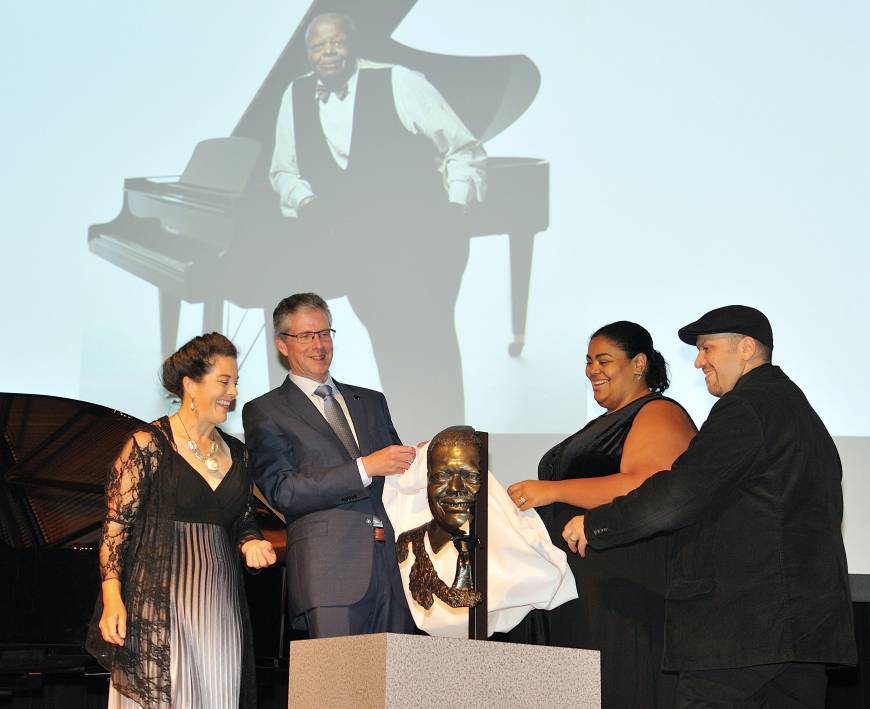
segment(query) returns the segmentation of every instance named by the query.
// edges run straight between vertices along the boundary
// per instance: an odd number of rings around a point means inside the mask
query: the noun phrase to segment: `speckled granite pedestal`
[[[600,654],[594,651],[492,642],[391,634],[295,641],[290,644],[289,707],[293,709],[431,709],[435,707],[465,708],[494,707],[508,709],[512,707],[554,709],[565,707],[580,709],[600,707]]]

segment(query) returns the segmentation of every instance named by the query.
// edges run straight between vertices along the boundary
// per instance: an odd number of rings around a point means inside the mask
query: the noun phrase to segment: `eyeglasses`
[[[302,344],[310,344],[314,339],[316,337],[323,341],[331,341],[335,335],[336,331],[330,328],[315,332],[308,331],[295,334],[284,332],[279,332],[278,334],[285,337],[293,338],[298,342]]]

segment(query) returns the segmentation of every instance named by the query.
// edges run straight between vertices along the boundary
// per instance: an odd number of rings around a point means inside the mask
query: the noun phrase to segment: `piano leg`
[[[509,356],[518,357],[521,353],[525,343],[525,332],[528,304],[533,248],[535,233],[509,233],[510,262],[511,266],[511,299],[513,339],[508,348]]]
[[[161,355],[164,360],[176,351],[181,302],[180,298],[169,293],[161,288],[159,292],[159,306]]]
[[[203,309],[203,333],[222,332],[224,321],[224,300],[218,300],[216,301],[205,301]]]

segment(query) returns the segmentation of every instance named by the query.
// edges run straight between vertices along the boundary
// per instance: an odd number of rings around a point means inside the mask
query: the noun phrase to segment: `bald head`
[[[330,25],[342,30],[347,34],[348,38],[352,40],[356,32],[355,24],[349,16],[341,13],[324,13],[313,18],[308,25],[305,35],[306,46],[307,46],[313,31],[323,25]]]
[[[348,16],[337,13],[329,13],[314,17],[306,31],[306,46],[309,63],[321,82],[329,88],[336,88],[345,83],[353,72],[356,65],[353,44],[355,29],[353,22]]]

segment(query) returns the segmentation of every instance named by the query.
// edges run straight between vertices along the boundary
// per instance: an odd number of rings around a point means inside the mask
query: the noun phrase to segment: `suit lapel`
[[[341,384],[333,379],[333,381],[343,397],[352,421],[358,444],[362,457],[371,453],[375,450],[368,428],[368,416],[362,399],[350,386]],[[384,476],[374,476],[368,490],[375,506],[375,511],[382,519],[386,517],[386,513],[380,501],[383,493],[384,483]]]
[[[347,407],[357,439],[358,445],[362,455],[366,455],[372,452],[371,442],[368,431],[365,409],[361,398],[351,390],[351,388],[338,382],[333,379],[333,381],[340,392]]]
[[[336,446],[349,461],[350,457],[340,439],[321,413],[305,393],[287,377],[282,385],[283,399],[293,413],[311,427],[333,440]]]

